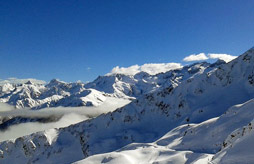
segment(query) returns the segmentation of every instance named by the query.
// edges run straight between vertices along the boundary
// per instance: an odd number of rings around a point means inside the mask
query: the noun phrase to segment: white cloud
[[[188,56],[183,59],[183,61],[187,62],[194,61],[199,61],[206,60],[209,58],[204,54],[206,53],[201,53],[197,54],[193,54]]]
[[[132,65],[134,66],[126,67],[121,67],[117,66],[113,68],[109,74],[115,74],[119,73],[122,74],[133,75],[139,72],[140,72],[140,66],[136,65]]]
[[[150,74],[153,75],[163,72],[166,72],[170,70],[181,68],[183,66],[179,63],[148,63],[150,64],[146,64],[139,66],[140,65],[135,65],[128,67],[121,67],[117,66],[112,69],[110,73],[109,73],[106,75],[117,74],[134,75],[142,71]]]
[[[224,62],[229,62],[234,59],[238,57],[237,56],[233,56],[228,54],[215,54],[212,53],[208,54],[209,58],[212,59],[220,59],[226,61]]]

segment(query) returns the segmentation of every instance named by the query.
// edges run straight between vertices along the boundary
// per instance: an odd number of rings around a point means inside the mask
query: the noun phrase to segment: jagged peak
[[[61,84],[65,84],[67,82],[61,81],[58,79],[53,79],[46,85],[49,86],[53,86]]]
[[[135,77],[134,78],[141,77],[144,78],[142,77],[146,77],[150,76],[150,74],[146,72],[142,71],[140,72],[139,72],[133,76]]]
[[[33,83],[29,80],[24,84],[32,85]]]
[[[212,64],[211,63],[211,67],[220,66],[218,65],[226,64],[226,62],[224,60],[220,59],[217,60],[217,61]]]

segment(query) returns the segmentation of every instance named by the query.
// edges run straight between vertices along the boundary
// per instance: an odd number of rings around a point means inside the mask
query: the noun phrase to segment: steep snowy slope
[[[247,164],[254,163],[254,159],[253,155],[254,149],[254,120],[253,120],[245,126],[237,129],[229,135],[223,144],[223,149],[218,153],[214,156],[214,158],[211,163],[215,164],[219,163],[224,164],[236,164],[240,163],[243,164]]]
[[[187,124],[177,127],[169,132],[158,140],[152,143],[134,143],[126,146],[114,152],[96,155],[90,157],[77,163],[92,163],[97,164],[107,161],[108,164],[119,163],[165,163],[169,162],[178,163],[200,163],[204,164],[210,162],[215,153],[222,149],[219,153],[215,155],[214,163],[254,163],[253,153],[254,149],[251,142],[254,133],[253,128],[254,124],[253,123],[254,114],[253,110],[254,106],[254,101],[253,99],[245,103],[237,105],[232,107],[219,117],[208,120],[198,124]],[[249,141],[249,145],[245,143]]]
[[[0,148],[3,152],[2,158],[2,162],[13,162],[13,160],[25,161],[24,163],[34,162],[41,163],[46,160],[50,163],[67,163],[76,161],[94,154],[104,153],[116,150],[128,144],[135,142],[152,142],[160,138],[166,133],[176,127],[188,123],[198,123],[223,114],[230,106],[241,103],[253,98],[254,90],[254,49],[251,49],[231,62],[220,66],[208,72],[198,73],[179,83],[170,82],[169,86],[147,94],[135,100],[130,104],[113,112],[63,129],[57,130],[53,140],[49,140],[47,135],[43,132],[20,138],[14,141],[8,141],[1,143]],[[206,148],[208,152],[219,149],[215,146]],[[199,146],[194,149],[199,151]]]

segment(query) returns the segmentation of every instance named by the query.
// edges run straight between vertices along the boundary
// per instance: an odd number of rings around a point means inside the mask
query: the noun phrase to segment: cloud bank
[[[21,109],[16,109],[12,106],[4,103],[0,103],[0,125],[3,118],[7,117],[14,118],[12,117],[35,118],[50,118],[58,121],[45,123],[38,122],[34,122],[22,123],[10,126],[5,130],[0,130],[0,142],[5,140],[12,139],[40,131],[42,131],[54,128],[60,128],[68,126],[86,120],[90,118],[96,117],[101,114],[110,112],[131,102],[130,100],[108,97],[102,105],[94,107],[62,107],[46,108],[39,110],[30,110],[29,108]]]
[[[117,66],[112,69],[110,73],[106,74],[108,75],[117,74],[134,75],[140,72],[145,72],[151,75],[154,75],[159,73],[166,72],[170,70],[177,69],[181,68],[183,66],[179,63],[148,63],[150,64],[146,64],[139,66],[140,65],[135,65],[128,67],[121,67]]]
[[[222,54],[208,53],[207,55],[204,53],[201,53],[197,54],[193,54],[188,56],[183,59],[183,61],[188,62],[197,61],[201,61],[211,59],[220,59],[226,61],[224,62],[229,62],[234,59],[238,57],[237,56],[233,56],[228,54]]]

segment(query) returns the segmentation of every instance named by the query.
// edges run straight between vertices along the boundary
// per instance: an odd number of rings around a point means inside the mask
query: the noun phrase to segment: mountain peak
[[[211,67],[218,66],[226,63],[224,60],[220,59],[217,60],[217,61],[212,64],[211,63]]]
[[[53,86],[61,84],[65,84],[67,82],[61,81],[58,79],[52,79],[48,84],[48,86]]]
[[[32,85],[33,83],[29,80],[24,84]]]

